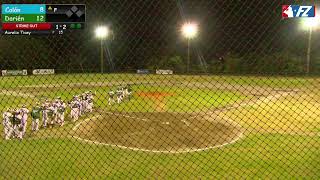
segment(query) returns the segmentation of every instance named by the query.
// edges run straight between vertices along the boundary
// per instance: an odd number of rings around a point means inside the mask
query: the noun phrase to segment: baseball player
[[[131,99],[133,91],[132,90],[131,86],[129,84],[128,89],[128,93],[129,101]]]
[[[50,125],[53,127],[55,123],[59,123],[58,120],[58,109],[60,105],[60,101],[61,100],[57,99],[53,102],[52,103],[52,104],[50,108],[52,112],[52,117]]]
[[[129,96],[128,88],[127,85],[123,88],[123,96],[126,98],[130,97]]]
[[[13,129],[11,120],[12,116],[12,113],[11,115],[10,110],[9,110],[3,113],[3,122],[4,130],[5,140],[9,140],[11,138],[12,132]]]
[[[121,88],[118,88],[116,92],[117,96],[117,103],[120,104],[122,102],[123,98],[123,90],[122,92]]]
[[[49,119],[48,115],[49,109],[50,104],[48,100],[46,100],[44,104],[42,106],[42,114],[43,128],[46,128],[47,126],[48,121]]]
[[[27,126],[27,122],[29,110],[27,109],[25,105],[24,104],[20,110],[20,113],[22,117],[21,121],[21,125],[22,131],[21,137],[22,139],[25,135]]]
[[[54,124],[56,121],[56,112],[57,110],[55,106],[54,108],[54,104],[49,104],[49,107],[47,109],[47,115],[50,128],[53,128]]]
[[[121,95],[122,100],[124,100],[126,96],[125,91],[125,87],[121,86],[120,89],[122,94]]]
[[[76,103],[78,107],[78,117],[81,117],[83,113],[81,112],[83,112],[83,108],[82,103],[83,105],[81,96],[77,96],[77,101],[76,99],[77,103]]]
[[[88,112],[88,98],[87,100],[88,97],[88,93],[90,92],[86,92],[82,94],[82,112],[84,113]]]
[[[88,103],[87,108],[88,112],[90,112],[90,114],[93,110],[94,104],[94,100],[93,102],[94,98],[94,97],[92,93],[91,94],[91,90],[87,95],[86,100],[87,98],[87,105]]]
[[[114,91],[111,91],[107,94],[109,94],[108,104],[111,105],[115,103],[114,97],[115,95]]]
[[[21,128],[22,117],[20,110],[15,109],[15,110],[12,111],[12,120],[13,130],[12,128],[13,132],[13,136],[16,138],[22,139],[22,126]]]
[[[59,123],[61,127],[62,126],[64,125],[65,112],[66,106],[64,102],[62,101],[61,101],[57,111],[58,115],[57,113],[58,119],[58,125]]]
[[[80,111],[80,106],[81,106],[79,101],[78,100],[77,96],[74,96],[74,97],[73,101],[69,104],[71,108],[71,112],[70,115],[73,120],[73,122],[77,121],[79,117]]]
[[[39,103],[37,103],[36,106],[33,107],[31,112],[32,122],[32,131],[36,132],[37,131],[39,130],[39,126],[40,114],[42,110],[42,108],[41,108]]]

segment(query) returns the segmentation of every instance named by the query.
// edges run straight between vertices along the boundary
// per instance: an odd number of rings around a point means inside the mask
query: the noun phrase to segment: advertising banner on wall
[[[27,70],[2,70],[1,72],[2,76],[26,76],[27,74]]]
[[[172,75],[173,73],[173,71],[171,70],[156,70],[156,74],[165,75]]]
[[[50,75],[55,74],[55,70],[53,69],[34,69],[33,71],[33,75]]]
[[[148,74],[151,72],[149,70],[145,69],[138,69],[137,72],[137,74]]]

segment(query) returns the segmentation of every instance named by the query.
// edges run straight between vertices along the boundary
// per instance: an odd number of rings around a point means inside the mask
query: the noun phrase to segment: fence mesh
[[[27,70],[29,76],[0,76],[0,110],[3,119],[0,142],[0,179],[103,179],[107,178],[124,179],[204,179],[278,178],[283,179],[299,178],[318,179],[320,175],[319,149],[320,145],[320,98],[318,73],[320,69],[319,38],[317,27],[311,29],[302,26],[304,19],[281,19],[282,5],[295,3],[291,1],[231,0],[160,0],[121,0],[78,0],[16,1],[2,0],[0,4],[11,3],[86,4],[86,26],[84,30],[73,31],[61,36],[0,36],[0,70]],[[181,28],[185,22],[196,22],[199,28],[198,37],[188,40],[181,35]],[[95,27],[106,24],[112,32],[108,38],[102,41],[95,38]],[[55,69],[54,75],[30,75],[34,69]],[[100,73],[101,45],[102,47],[104,72]],[[315,1],[300,1],[299,5],[314,5]]]

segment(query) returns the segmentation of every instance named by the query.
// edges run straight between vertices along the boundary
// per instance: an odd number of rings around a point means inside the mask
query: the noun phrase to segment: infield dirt
[[[74,132],[74,136],[78,137],[84,140],[88,140],[94,142],[125,147],[133,149],[138,149],[152,151],[185,151],[190,150],[205,149],[225,144],[232,141],[240,136],[241,132],[241,128],[231,123],[224,121],[213,119],[209,120],[201,116],[197,117],[192,117],[188,114],[178,113],[166,113],[162,112],[150,113],[110,113],[103,114],[97,119],[85,121],[78,126]]]

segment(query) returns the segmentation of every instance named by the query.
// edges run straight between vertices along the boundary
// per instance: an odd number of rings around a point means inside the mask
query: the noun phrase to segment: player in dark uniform
[[[33,107],[31,111],[32,123],[32,131],[36,131],[35,132],[39,130],[40,112],[41,114],[42,109],[43,108],[41,108],[39,103],[37,103],[35,107]]]
[[[132,89],[130,85],[127,86],[128,95],[129,101],[131,99],[132,95],[133,91],[132,93]]]
[[[22,130],[23,130],[21,126],[22,118],[22,117],[19,110],[13,110],[12,114],[12,118],[11,121],[12,119],[13,131],[13,137],[16,138],[22,139]]]
[[[121,88],[118,88],[116,92],[117,98],[117,103],[120,104],[122,102],[123,98],[123,92]]]

